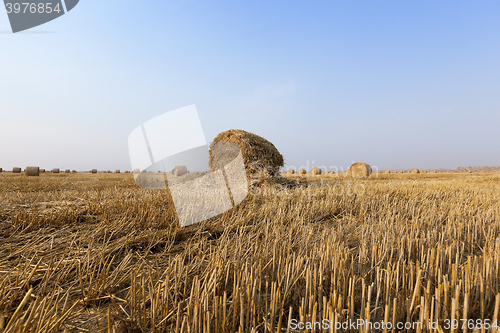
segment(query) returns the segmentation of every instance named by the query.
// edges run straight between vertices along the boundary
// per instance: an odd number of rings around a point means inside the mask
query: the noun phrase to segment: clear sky
[[[434,168],[453,168],[460,166],[500,165],[500,1],[443,0],[421,1],[400,0],[284,1],[96,1],[82,0],[71,12],[53,21],[22,33],[12,34],[6,12],[0,10],[0,168],[34,165],[49,169],[55,167],[82,170],[130,169],[127,141],[130,132],[145,121],[169,111],[196,103],[207,141],[226,129],[240,128],[263,136],[273,142],[285,157],[288,166],[334,166],[348,168],[352,162],[363,161],[381,169]]]

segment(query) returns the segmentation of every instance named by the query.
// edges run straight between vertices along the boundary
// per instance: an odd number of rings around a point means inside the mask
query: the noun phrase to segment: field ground
[[[427,322],[437,320],[445,332],[448,319],[497,319],[500,302],[500,173],[460,174],[383,174],[364,180],[323,176],[311,178],[293,189],[254,192],[236,208],[208,221],[182,229],[178,225],[168,192],[138,189],[131,174],[42,174],[39,178],[0,172],[0,332],[223,332],[286,332],[290,321],[317,322],[324,318],[341,323],[362,318],[372,322]],[[429,331],[426,323],[421,331]],[[361,327],[352,331],[368,331]]]

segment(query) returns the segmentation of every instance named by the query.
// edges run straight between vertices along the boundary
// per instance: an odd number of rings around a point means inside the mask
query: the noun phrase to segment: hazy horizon
[[[82,1],[74,10],[55,20],[21,34],[9,34],[10,26],[5,10],[0,12],[0,74],[0,167],[6,170],[33,165],[48,169],[103,170],[129,170],[128,137],[132,130],[153,117],[195,103],[208,142],[225,129],[239,128],[261,135],[273,143],[284,156],[287,166],[336,166],[345,170],[354,162],[366,162],[382,170],[455,168],[473,166],[499,166],[500,75],[500,1],[466,2],[375,2],[371,1],[341,2],[260,1],[237,3],[177,1],[141,3],[129,1],[98,3]]]

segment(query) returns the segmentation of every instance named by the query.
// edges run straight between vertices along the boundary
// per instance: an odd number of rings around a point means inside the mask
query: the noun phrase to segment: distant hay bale
[[[53,170],[52,168],[52,173],[57,174],[61,171],[60,170],[59,168],[54,168]]]
[[[289,169],[287,173],[290,174],[295,174],[295,170],[293,169]]]
[[[404,172],[402,170],[398,170],[400,171],[397,171],[397,173],[401,173],[400,174]]]
[[[40,171],[39,167],[26,167],[25,172],[26,176],[39,176]]]
[[[359,178],[369,177],[372,173],[372,169],[370,165],[366,163],[361,162],[357,162],[357,163],[352,164],[348,171],[352,177]]]
[[[97,169],[92,169],[91,172],[93,174],[97,174]]]
[[[236,129],[232,129],[218,134],[214,139],[210,147],[210,160],[212,169],[214,169],[212,154],[212,149],[219,143],[225,142],[237,144],[239,146],[242,155],[248,182],[251,187],[265,183],[273,183],[283,179],[280,174],[280,170],[284,165],[284,160],[282,155],[272,143],[260,136],[243,130]]]
[[[127,170],[128,171],[123,172],[127,174],[131,172]]]
[[[115,169],[115,173],[119,174],[120,172],[121,174],[121,171],[117,169],[116,171]]]
[[[69,173],[72,171],[69,169],[65,169],[65,173]]]
[[[425,174],[428,172],[425,170],[421,170],[420,173]]]
[[[15,167],[12,169],[12,173],[21,173],[21,171],[22,171],[20,167]]]
[[[431,173],[437,173],[437,171],[436,170],[432,170]]]
[[[44,169],[39,169],[40,174],[41,173],[45,173],[46,170]]]
[[[391,172],[389,170],[385,170],[385,173],[388,174]]]
[[[307,173],[305,169],[300,169],[299,172],[300,175],[305,175]]]
[[[77,173],[77,171],[75,170],[70,171],[73,173]]]
[[[176,176],[181,176],[188,173],[187,167],[185,166],[175,166],[171,173]]]
[[[311,174],[312,176],[321,175],[322,171],[320,168],[314,167],[311,170]]]
[[[0,173],[4,171],[2,170],[4,169],[0,168]]]
[[[417,174],[420,173],[420,170],[416,168],[412,168],[410,172],[413,174]]]

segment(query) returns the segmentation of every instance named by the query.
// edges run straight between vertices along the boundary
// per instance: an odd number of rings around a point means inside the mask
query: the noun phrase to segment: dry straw
[[[12,171],[14,173],[21,173],[21,168],[19,167],[14,167]]]
[[[410,172],[413,174],[417,174],[420,173],[420,170],[416,168],[412,168]]]
[[[39,176],[40,171],[39,167],[26,167],[25,172],[26,176]]]
[[[352,164],[348,171],[352,177],[359,178],[363,178],[368,177],[372,174],[372,169],[370,165],[366,163],[361,162],[357,162],[357,163]]]
[[[273,183],[282,179],[280,172],[280,168],[284,167],[284,158],[274,145],[270,142],[262,137],[252,133],[237,129],[232,129],[218,134],[214,139],[211,145],[210,158],[211,165],[213,170],[212,149],[216,143],[228,142],[237,144],[240,148],[245,166],[248,181],[251,186],[260,185],[264,183]]]

